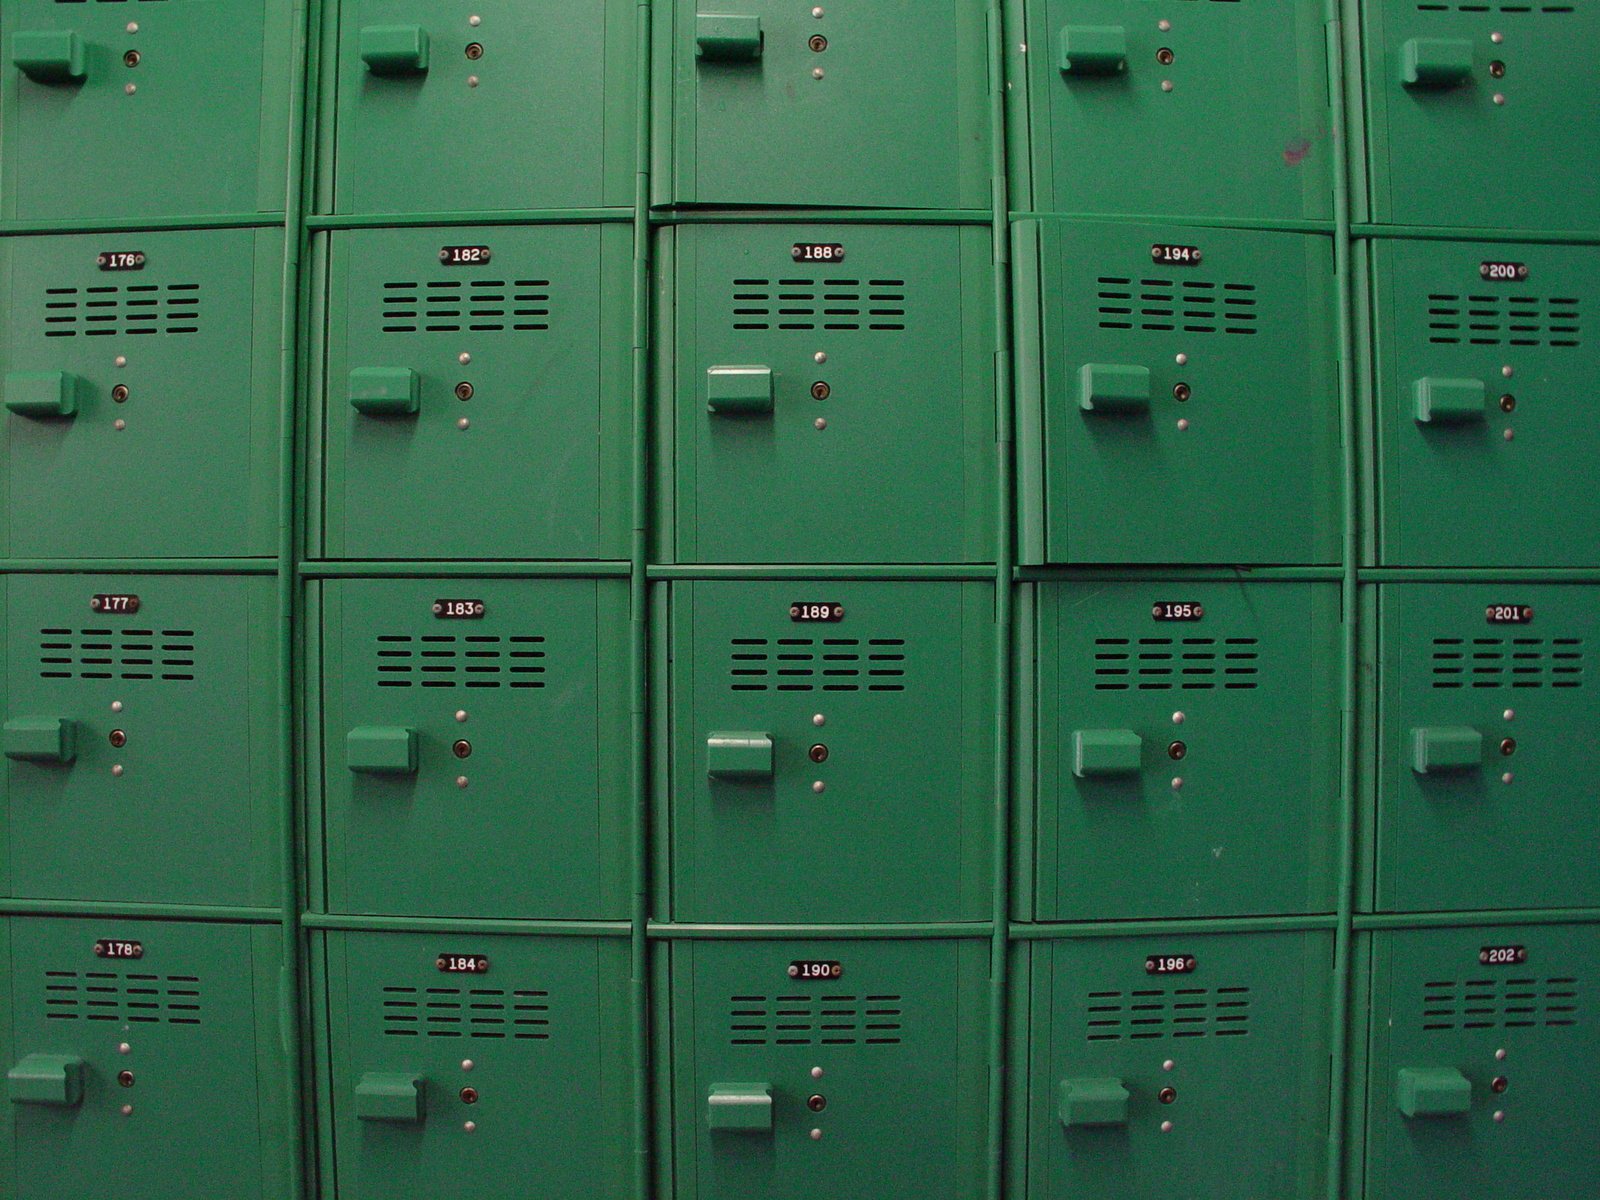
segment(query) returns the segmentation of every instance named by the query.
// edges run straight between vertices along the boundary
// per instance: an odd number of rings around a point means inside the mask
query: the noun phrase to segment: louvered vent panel
[[[730,682],[732,691],[843,692],[902,692],[906,686],[908,659],[906,639],[894,638],[733,638],[730,651]]]
[[[380,300],[383,333],[528,332],[546,331],[550,329],[552,285],[550,280],[443,279],[427,281],[404,281],[384,283]]]
[[[821,281],[798,279],[734,279],[730,310],[734,330],[825,331],[869,331],[898,332],[907,329],[908,297],[905,279],[830,279]]]
[[[532,689],[545,687],[546,659],[546,638],[534,635],[388,635],[378,635],[375,642],[377,683],[379,687],[400,688],[511,688]]]
[[[1427,1031],[1553,1027],[1573,1027],[1579,1024],[1579,981],[1574,977],[1524,977],[1486,979],[1429,981],[1423,988],[1422,1028]]]
[[[897,1045],[902,1041],[904,1009],[901,995],[869,995],[841,994],[817,996],[783,996],[743,995],[729,998],[729,1040],[732,1045]]]
[[[1485,638],[1435,638],[1432,642],[1432,687],[1438,689],[1487,689],[1578,688],[1583,687],[1584,639],[1566,638],[1489,637]]]
[[[1259,332],[1260,320],[1255,284],[1192,279],[1100,277],[1097,281],[1099,327],[1103,329],[1203,334],[1254,335]]]
[[[1170,1038],[1231,1037],[1248,1035],[1251,1015],[1251,988],[1242,986],[1212,988],[1194,987],[1148,988],[1126,991],[1089,991],[1083,1002],[1085,1036],[1088,1041],[1147,1040]]]
[[[509,1040],[548,1040],[551,1035],[551,1008],[548,990],[453,987],[431,987],[385,986],[381,993],[382,1027],[385,1036]]]
[[[1259,638],[1154,637],[1134,639],[1120,638],[1097,638],[1094,644],[1094,690],[1252,690],[1259,687]]]
[[[1502,295],[1460,295],[1429,294],[1427,308],[1429,339],[1434,344],[1458,345],[1575,348],[1581,346],[1580,303],[1577,298],[1549,298]]]
[[[196,632],[189,629],[166,630],[91,628],[46,628],[40,630],[39,677],[49,679],[94,679],[194,681],[196,665]]]
[[[202,1000],[199,976],[97,970],[93,971],[44,971],[45,1016],[49,1020],[79,1020],[126,1024],[164,1024],[194,1026],[202,1023]]]
[[[46,288],[44,298],[44,329],[46,337],[137,335],[183,335],[200,333],[201,293],[200,284],[144,284]]]

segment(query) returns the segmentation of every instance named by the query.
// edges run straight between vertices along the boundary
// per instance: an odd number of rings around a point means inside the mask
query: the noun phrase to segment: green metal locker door
[[[1061,563],[1323,563],[1338,557],[1337,419],[1332,243],[1318,236],[1219,229],[1053,221],[1042,223],[1042,367],[1044,394],[1046,556]]]
[[[1592,417],[1594,349],[1583,337],[1583,318],[1600,309],[1600,248],[1527,244],[1383,241],[1375,248],[1382,560],[1389,565],[1534,567],[1600,565],[1600,496],[1593,485],[1600,465],[1600,437]]]
[[[676,312],[677,558],[700,562],[955,562],[993,560],[995,445],[993,271],[990,232],[976,227],[800,226],[682,226],[675,234],[679,296]]]
[[[7,1099],[0,1169],[13,1200],[78,1200],[114,1196],[123,1200],[281,1200],[290,1187],[283,1117],[287,1109],[276,1004],[281,948],[276,928],[116,919],[11,918],[8,997],[13,1023],[7,1046]]]
[[[986,104],[987,41],[984,9],[960,0],[926,0],[919,4],[807,4],[781,0],[678,0],[658,10],[657,56],[661,94],[673,96],[672,140],[659,148],[657,203],[692,205],[949,209],[983,207],[989,203],[989,115]]]
[[[1269,4],[1181,4],[1158,13],[1142,0],[1029,0],[1027,37],[1034,112],[1035,207],[1042,211],[1141,214],[1281,221],[1332,216],[1332,161],[1326,40],[1322,0]]]
[[[1600,824],[1590,766],[1595,704],[1588,654],[1600,643],[1600,588],[1533,584],[1392,584],[1381,589],[1380,761],[1378,813],[1378,907],[1382,910],[1507,909],[1600,904],[1600,876],[1593,865]]]
[[[989,797],[992,793],[993,699],[992,587],[988,584],[809,582],[700,582],[675,585],[672,597],[673,794],[671,847],[675,918],[692,921],[821,922],[974,920],[990,911]]]
[[[369,213],[593,208],[632,203],[637,62],[636,6],[620,0],[342,0],[339,25],[336,208],[338,212]]]
[[[517,581],[454,578],[429,580],[343,580],[322,584],[323,759],[328,901],[332,911],[427,916],[569,919],[620,917],[626,910],[626,756],[615,751],[626,731],[626,582],[566,579]]]
[[[8,634],[4,732],[9,896],[127,902],[247,905],[274,903],[279,872],[277,842],[282,783],[276,757],[274,586],[271,577],[10,574],[6,579]]]
[[[788,1200],[806,1194],[852,1200],[908,1195],[933,1200],[965,1200],[981,1190],[986,1097],[985,1002],[988,949],[986,941],[846,941],[678,942],[671,947],[674,1180],[678,1200]]]
[[[328,1057],[321,1108],[324,1142],[334,1148],[326,1197],[350,1200],[539,1196],[548,1200],[577,1200],[626,1194],[632,1165],[627,940],[579,937],[527,938],[370,933],[328,933],[327,982]]]
[[[1042,920],[1160,917],[1216,917],[1333,910],[1339,779],[1339,595],[1334,585],[1266,582],[1225,584],[1040,584],[1037,906]]]
[[[631,230],[623,226],[568,226],[408,229],[349,232],[334,235],[325,408],[327,554],[354,558],[620,558],[626,555]]]
[[[1033,956],[1028,1194],[1036,1200],[1140,1200],[1165,1195],[1224,1200],[1320,1196],[1326,1155],[1329,1084],[1328,1008],[1332,987],[1332,937],[1325,933],[1257,933],[1153,938],[1103,938],[1035,942]]]
[[[0,291],[9,301],[8,319],[0,328],[0,416],[6,468],[4,537],[12,556],[49,558],[238,557],[270,553],[276,543],[276,485],[281,416],[278,394],[283,237],[280,231],[218,230],[183,233],[144,232],[6,239],[0,245]]]
[[[5,0],[0,6],[6,56],[0,91],[5,151],[0,157],[0,207],[8,220],[112,219],[283,211],[286,189],[292,9],[266,0],[177,0],[161,4],[74,0]]]
[[[1594,983],[1600,976],[1600,925],[1386,931],[1375,934],[1366,1123],[1366,1200],[1527,1200],[1531,1197],[1576,1197],[1592,1194],[1596,1178],[1592,1114],[1600,1098],[1593,1066],[1600,1042],[1592,1009]]]

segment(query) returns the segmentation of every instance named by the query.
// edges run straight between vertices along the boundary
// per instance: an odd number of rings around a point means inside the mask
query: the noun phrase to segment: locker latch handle
[[[359,412],[367,416],[405,416],[417,414],[420,407],[420,377],[415,370],[407,368],[358,368],[351,371],[348,383],[348,396],[350,404]]]
[[[66,418],[76,415],[79,391],[79,380],[77,376],[61,371],[42,372],[21,371],[8,373],[3,382],[5,408],[21,416],[35,419]]]
[[[347,760],[350,771],[358,773],[393,775],[414,775],[418,769],[417,733],[414,729],[399,727],[357,727],[347,734]]]
[[[44,1054],[29,1054],[8,1071],[8,1093],[12,1103],[73,1107],[81,1102],[83,1088],[84,1062],[75,1056]]]
[[[767,1083],[729,1084],[718,1083],[711,1086],[707,1099],[707,1125],[712,1131],[730,1133],[770,1133],[773,1128],[773,1101],[771,1085]]]
[[[753,62],[761,58],[764,44],[764,36],[759,15],[745,15],[701,13],[696,15],[696,34],[697,56],[701,61],[727,63]]]
[[[1475,769],[1481,766],[1483,755],[1483,735],[1475,728],[1462,726],[1416,728],[1412,730],[1412,748],[1413,770],[1419,775]]]
[[[12,61],[19,70],[34,82],[45,84],[81,82],[86,76],[84,43],[77,33],[69,31],[25,31],[12,36]]]
[[[1459,1070],[1452,1068],[1402,1068],[1398,1073],[1396,1091],[1397,1105],[1405,1118],[1424,1118],[1454,1116],[1471,1112],[1472,1084]]]
[[[1059,45],[1059,68],[1064,75],[1114,75],[1127,70],[1128,47],[1125,26],[1066,26],[1061,30]]]
[[[1414,416],[1419,424],[1461,424],[1485,420],[1488,412],[1488,398],[1486,386],[1482,380],[1429,378],[1418,379],[1414,385]]]
[[[1074,1078],[1061,1081],[1060,1089],[1059,1119],[1064,1127],[1097,1127],[1125,1125],[1128,1119],[1129,1092],[1119,1078]]]
[[[774,772],[773,742],[770,735],[763,732],[712,732],[707,739],[707,772],[711,778],[733,781],[755,781],[772,779]]]
[[[1148,411],[1151,398],[1151,373],[1147,367],[1121,364],[1087,364],[1082,367],[1079,374],[1080,391],[1079,406],[1085,413],[1106,414],[1130,414]]]
[[[75,757],[75,723],[71,718],[53,717],[22,717],[6,720],[3,731],[4,756],[10,759],[41,763],[71,763]]]
[[[359,1120],[401,1123],[422,1123],[425,1116],[425,1086],[422,1076],[401,1072],[367,1072],[360,1078],[355,1090],[356,1114]]]
[[[774,389],[772,368],[765,366],[713,366],[707,370],[706,399],[708,410],[715,415],[732,416],[770,414],[774,409]]]
[[[1401,53],[1401,81],[1405,87],[1420,89],[1451,89],[1471,78],[1474,64],[1473,43],[1466,39],[1432,39],[1414,38],[1404,43]]]
[[[429,67],[430,41],[427,31],[418,25],[398,25],[394,26],[371,26],[362,28],[359,35],[359,55],[372,74],[383,76],[400,76],[426,73]]]
[[[1130,729],[1112,730],[1076,730],[1073,735],[1073,773],[1080,778],[1098,778],[1137,774],[1140,770],[1142,755],[1142,738]]]

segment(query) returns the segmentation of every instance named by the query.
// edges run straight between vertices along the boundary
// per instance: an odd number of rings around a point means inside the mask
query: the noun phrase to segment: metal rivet
[[[1497,105],[1504,105],[1506,102],[1506,96],[1502,93],[1496,93],[1493,97],[1493,103]]]
[[[1185,353],[1178,353],[1175,358],[1177,365],[1187,365],[1189,361],[1189,356]]]
[[[464,789],[468,787],[469,783],[468,777],[464,776],[457,776],[456,783],[459,788]]]
[[[457,422],[457,426],[459,430],[466,430],[470,428],[470,422],[468,418],[462,417]]]
[[[1163,1071],[1171,1071],[1175,1068],[1175,1064],[1174,1060],[1168,1059],[1163,1062],[1162,1067]]]
[[[819,1079],[823,1077],[825,1071],[819,1065],[811,1069],[810,1074],[813,1079]]]
[[[121,777],[124,773],[124,767],[120,764],[116,764],[111,767],[111,772],[114,777]]]
[[[126,429],[126,421],[119,418],[113,422],[113,428],[117,431],[122,431]]]
[[[1169,80],[1163,80],[1161,84],[1161,89],[1165,92],[1172,92],[1174,84]]]
[[[811,73],[813,78],[819,80],[824,79],[824,70],[819,67],[813,69]]]
[[[463,365],[467,365],[471,363],[472,359],[470,353],[464,352],[458,355],[458,362]]]
[[[828,360],[828,355],[824,352],[820,351],[815,353],[813,357],[815,362],[819,364],[825,364]]]
[[[1158,22],[1158,30],[1162,32],[1169,32],[1172,27],[1170,20],[1163,19]]]
[[[468,720],[468,714],[466,710],[458,710],[455,714],[455,720],[458,722],[463,723]]]
[[[1180,418],[1176,423],[1179,431],[1187,431],[1190,427],[1190,421],[1186,418]]]
[[[1501,373],[1504,378],[1511,378],[1514,374],[1514,368],[1509,365],[1501,367]]]
[[[820,1140],[822,1137],[822,1130],[819,1128],[813,1128],[810,1132],[811,1140]]]
[[[1174,777],[1171,782],[1171,787],[1174,791],[1181,790],[1184,784],[1184,781],[1182,777]]]
[[[475,75],[470,75],[467,80],[467,85],[471,88],[477,88],[480,83],[479,77]]]
[[[1503,713],[1503,719],[1507,721],[1511,721],[1515,719],[1515,710],[1507,708]]]
[[[812,789],[814,793],[820,794],[824,792],[826,788],[825,782],[819,780],[812,783]]]
[[[817,418],[814,423],[815,428],[820,431],[827,429],[827,422],[825,418]]]
[[[131,95],[135,94],[137,89],[135,84],[129,82],[125,87],[125,92],[127,95]]]
[[[124,368],[127,364],[127,357],[118,355],[114,360],[114,365],[118,368]]]
[[[1501,780],[1503,784],[1512,784],[1514,776],[1512,772],[1507,772],[1502,775]]]
[[[819,6],[813,8],[811,14],[814,18],[821,19],[825,14],[824,9]]]
[[[1505,1118],[1505,1114],[1503,1110],[1496,1110],[1493,1114],[1493,1120],[1498,1123],[1504,1122]]]
[[[1160,1127],[1160,1131],[1164,1133],[1171,1133],[1174,1127],[1172,1121],[1163,1121]]]
[[[132,1104],[124,1104],[121,1108],[122,1115],[127,1116],[131,1116],[134,1110]]]
[[[139,32],[139,26],[137,22],[129,22],[126,27],[126,31],[130,34],[135,34]]]
[[[471,15],[469,18],[469,25],[473,27],[477,27],[481,25],[482,19],[480,15]]]
[[[1182,725],[1186,719],[1186,714],[1181,711],[1172,713],[1172,723]]]
[[[119,713],[123,711],[123,703],[120,700],[111,702],[111,710],[115,713]]]
[[[1501,44],[1504,40],[1504,35],[1499,32],[1491,32],[1491,41],[1496,44]]]
[[[464,1123],[463,1128],[465,1132],[470,1133],[475,1132],[477,1127],[474,1121],[469,1120]]]
[[[470,1072],[474,1068],[475,1064],[473,1060],[469,1059],[464,1059],[461,1064],[461,1070]]]
[[[118,1047],[118,1053],[126,1055],[131,1053],[131,1045],[126,1042],[121,1042]]]
[[[814,714],[812,721],[813,725],[820,727],[826,725],[826,719],[825,714]]]
[[[1494,1056],[1497,1061],[1504,1061],[1507,1056],[1507,1051],[1502,1048],[1501,1049],[1497,1049]]]
[[[1514,430],[1509,428],[1504,431],[1503,436],[1504,440],[1508,442],[1514,440]]]

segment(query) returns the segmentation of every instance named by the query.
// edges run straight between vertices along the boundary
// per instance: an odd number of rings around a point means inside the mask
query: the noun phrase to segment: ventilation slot
[[[1432,644],[1432,687],[1436,689],[1564,688],[1573,689],[1583,687],[1583,639],[1574,638],[1434,638]]]
[[[545,638],[540,636],[454,635],[379,635],[376,640],[378,686],[398,688],[420,687],[429,688],[544,688],[546,667]]]
[[[1253,690],[1259,687],[1258,638],[1148,638],[1134,639],[1100,638],[1095,640],[1094,665],[1094,690]]]
[[[905,280],[881,279],[780,280],[735,279],[732,312],[734,330],[827,331],[905,331],[907,294]]]
[[[1429,339],[1433,344],[1494,346],[1577,348],[1581,345],[1579,303],[1576,298],[1542,298],[1493,295],[1469,295],[1430,294],[1427,307]]]
[[[384,283],[381,301],[381,327],[383,333],[549,331],[551,288],[550,280],[449,280]]]
[[[45,337],[137,335],[183,335],[200,333],[200,284],[140,285],[45,289]]]
[[[1443,4],[1439,3],[1417,3],[1418,11],[1429,12],[1442,12],[1524,14],[1542,13],[1547,14],[1568,14],[1576,11],[1575,6],[1570,4],[1556,5],[1537,5],[1510,3],[1487,4],[1483,3]]]
[[[45,971],[44,976],[45,1012],[47,1020],[81,1020],[125,1024],[200,1025],[202,1016],[200,982],[197,976],[93,971]]]
[[[441,987],[425,988],[395,986],[382,988],[382,1026],[384,1035],[402,1037],[544,1040],[550,1039],[550,1016],[549,993],[543,990]]]
[[[894,1045],[901,1044],[903,1008],[900,995],[826,995],[818,997],[804,996],[735,996],[730,999],[729,1044],[741,1046]]]
[[[1099,328],[1106,329],[1205,334],[1255,335],[1258,331],[1256,285],[1239,283],[1219,283],[1199,280],[1141,279],[1102,277],[1098,278]]]
[[[1247,987],[1187,988],[1130,990],[1089,992],[1084,1003],[1086,1038],[1089,1042],[1151,1039],[1246,1036],[1249,1032],[1251,989]]]
[[[1427,1031],[1510,1028],[1573,1027],[1579,1024],[1579,980],[1570,978],[1511,978],[1429,982],[1423,988],[1422,1028]]]
[[[195,632],[191,630],[95,629],[47,628],[40,630],[39,677],[47,679],[73,679],[193,681],[195,677]]]
[[[734,638],[731,643],[730,681],[732,691],[829,692],[904,692],[907,659],[905,639],[805,638]]]
[[[99,3],[127,3],[131,0],[95,0]],[[87,0],[55,0],[56,3],[85,3]],[[165,0],[138,0],[138,2],[144,3],[151,2],[165,2]]]

